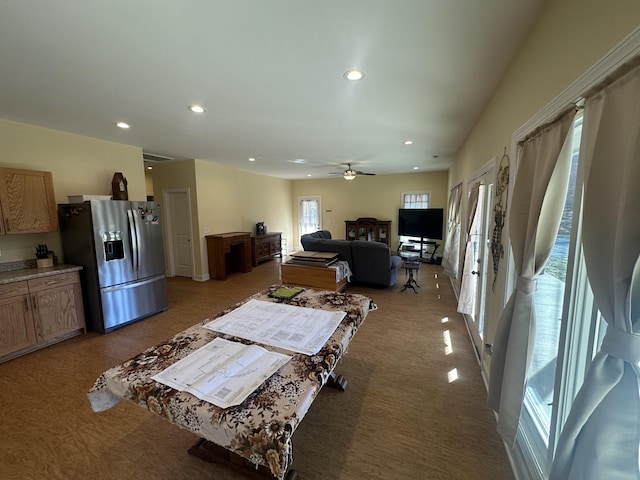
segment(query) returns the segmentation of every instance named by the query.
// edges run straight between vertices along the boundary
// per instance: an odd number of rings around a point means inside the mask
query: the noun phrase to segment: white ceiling
[[[330,172],[345,170],[338,165],[351,162],[356,170],[383,174],[447,169],[515,53],[540,12],[545,0],[134,0],[4,0],[0,5],[0,117],[139,147],[145,152],[176,158],[195,158],[228,164],[244,170],[284,178],[327,178]],[[363,81],[347,82],[342,74],[353,66],[367,73]],[[185,108],[192,103],[205,105],[207,112],[198,116]],[[113,123],[122,120],[132,125],[129,130],[118,129]],[[415,142],[409,146],[402,145],[407,138]],[[305,165],[291,162],[305,158]]]

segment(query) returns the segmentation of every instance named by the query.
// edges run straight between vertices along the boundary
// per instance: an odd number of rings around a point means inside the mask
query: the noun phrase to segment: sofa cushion
[[[302,235],[301,240],[305,238],[324,239],[332,239],[331,232],[327,230],[320,230],[315,232]]]

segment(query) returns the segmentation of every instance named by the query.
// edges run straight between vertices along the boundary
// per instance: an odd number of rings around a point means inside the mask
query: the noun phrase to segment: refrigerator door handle
[[[139,262],[139,238],[137,225],[135,212],[132,210],[127,210],[130,237],[131,241],[132,261],[132,268],[134,272],[138,272]]]

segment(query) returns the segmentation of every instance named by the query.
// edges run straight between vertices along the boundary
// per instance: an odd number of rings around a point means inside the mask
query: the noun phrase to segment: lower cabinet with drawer
[[[81,290],[78,272],[69,272],[18,282],[0,285],[0,362],[10,359],[85,332],[85,323]]]

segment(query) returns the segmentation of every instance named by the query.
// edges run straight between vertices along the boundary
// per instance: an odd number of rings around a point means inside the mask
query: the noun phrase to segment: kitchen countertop
[[[52,267],[38,268],[27,268],[5,271],[0,271],[0,285],[33,279],[43,277],[77,271],[83,270],[83,267],[74,265],[65,264],[61,264]]]

